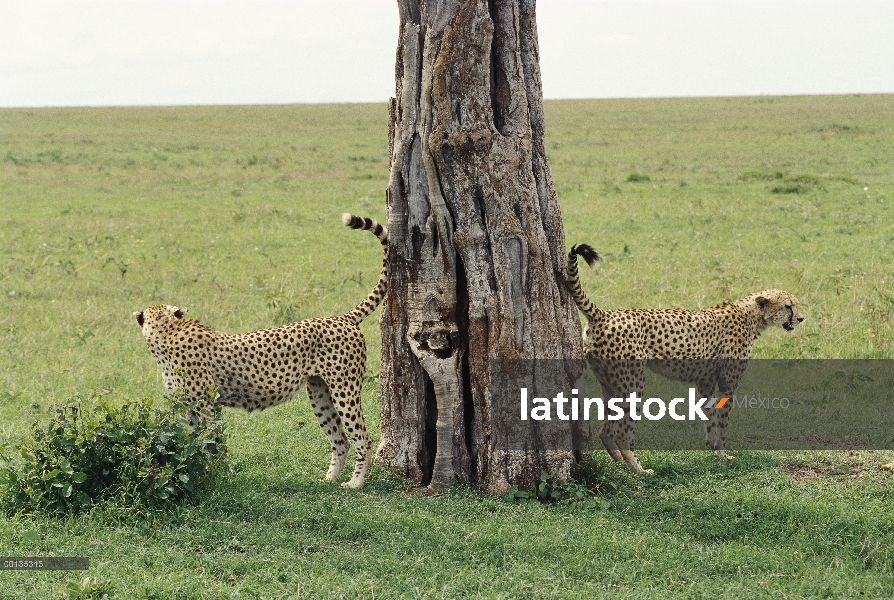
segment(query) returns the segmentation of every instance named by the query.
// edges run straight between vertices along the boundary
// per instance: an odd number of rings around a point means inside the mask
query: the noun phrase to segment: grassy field
[[[598,450],[595,465],[610,482],[607,509],[586,510],[515,504],[459,486],[436,498],[421,496],[393,473],[373,467],[366,488],[352,493],[319,481],[328,464],[328,446],[302,394],[301,399],[260,414],[226,411],[232,469],[197,505],[149,513],[109,504],[72,519],[19,515],[0,521],[0,552],[6,556],[75,555],[91,557],[90,575],[116,598],[467,597],[813,598],[894,597],[894,480],[879,466],[892,462],[894,452],[740,452],[733,464],[719,465],[705,452],[643,452],[641,458],[657,475],[636,479]],[[368,234],[345,229],[338,218],[345,210],[382,219],[388,166],[385,105],[64,109],[0,109],[0,443],[14,442],[66,398],[160,398],[162,382],[130,312],[160,302],[187,306],[191,317],[231,333],[349,310],[364,297],[380,272],[380,245]],[[792,336],[776,329],[757,342],[756,356],[774,358],[891,358],[894,353],[894,95],[547,102],[547,144],[569,243],[589,242],[608,258],[597,272],[582,272],[585,289],[602,307],[702,307],[768,287],[781,287],[799,296],[807,320]],[[77,572],[0,572],[0,598],[58,598],[67,584],[86,576]],[[363,406],[374,437],[378,436],[379,313],[363,323],[371,354]]]

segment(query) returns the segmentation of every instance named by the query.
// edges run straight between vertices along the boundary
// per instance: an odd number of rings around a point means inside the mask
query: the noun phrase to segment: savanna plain
[[[655,475],[637,478],[595,447],[592,469],[600,475],[597,508],[516,502],[457,485],[432,498],[384,468],[373,467],[364,489],[352,491],[319,481],[329,461],[328,445],[304,396],[260,414],[224,410],[231,467],[194,501],[151,511],[110,501],[69,517],[6,511],[0,523],[0,553],[6,556],[88,556],[90,572],[0,572],[0,597],[229,598],[369,597],[894,598],[894,540],[892,451],[738,451],[736,460],[720,465],[708,451],[640,453]],[[13,445],[69,398],[80,397],[85,404],[163,397],[162,382],[131,313],[160,302],[189,307],[189,317],[232,334],[347,311],[367,295],[381,268],[381,248],[373,237],[341,226],[344,211],[384,220],[388,162],[386,106],[377,104],[150,108],[0,109],[0,444]],[[606,257],[600,269],[581,272],[588,295],[603,308],[652,307],[702,308],[772,286],[798,295],[806,320],[793,334],[773,329],[755,344],[760,358],[893,358],[894,337],[894,96],[857,96],[565,101],[546,102],[547,149],[565,223],[566,243],[588,242]],[[378,437],[379,312],[363,323],[370,356],[363,395],[365,415],[374,440]]]

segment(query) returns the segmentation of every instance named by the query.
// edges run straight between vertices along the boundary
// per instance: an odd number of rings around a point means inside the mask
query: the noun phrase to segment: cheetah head
[[[776,289],[769,289],[755,294],[754,301],[766,327],[778,326],[789,332],[793,331],[796,326],[801,323],[804,319],[799,310],[799,302],[797,298],[788,292]]]
[[[156,334],[164,335],[174,329],[179,321],[182,320],[188,309],[169,305],[155,305],[143,311],[132,313],[140,326],[145,337],[149,338]]]

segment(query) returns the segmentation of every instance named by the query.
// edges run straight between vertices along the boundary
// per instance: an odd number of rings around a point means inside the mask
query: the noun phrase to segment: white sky
[[[396,0],[0,0],[0,106],[150,105],[336,102],[381,102],[393,95],[397,18]],[[894,93],[894,0],[539,0],[537,7],[544,95],[548,98],[696,96],[790,94]]]

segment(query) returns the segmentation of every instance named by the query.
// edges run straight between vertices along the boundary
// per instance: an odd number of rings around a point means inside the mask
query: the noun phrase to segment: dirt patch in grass
[[[853,467],[837,465],[819,465],[809,466],[784,464],[781,468],[791,475],[793,480],[799,483],[816,480],[820,478],[833,478],[843,482],[850,479],[856,479],[867,475],[867,471],[860,467]]]
[[[881,470],[890,470],[893,465],[889,464],[880,465],[867,463],[866,457],[862,456],[860,452],[850,451],[841,453],[842,462],[822,461],[812,464],[798,464],[784,463],[780,467],[790,475],[795,482],[802,483],[816,480],[821,478],[834,479],[841,482],[866,476],[870,471]]]

